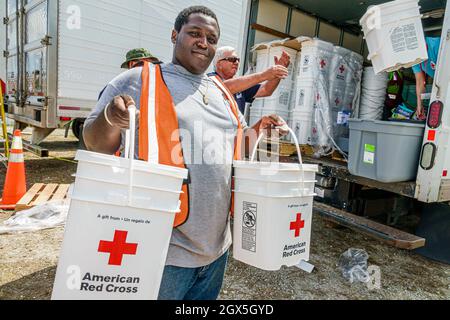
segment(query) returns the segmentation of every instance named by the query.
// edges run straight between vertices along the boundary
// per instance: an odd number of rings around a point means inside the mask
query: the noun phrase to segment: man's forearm
[[[224,83],[233,95],[234,94],[245,91],[246,90],[253,87],[258,84],[265,81],[266,80],[264,74],[265,73],[255,73],[257,74],[253,74],[235,78],[224,81]]]
[[[102,111],[97,118],[86,126],[83,131],[83,135],[85,144],[88,150],[101,153],[108,154],[113,154],[120,148],[121,140],[121,129],[118,127],[112,127],[106,120]]]
[[[281,80],[279,79],[273,79],[275,80],[268,81],[264,84],[261,87],[257,93],[255,97],[256,98],[260,98],[272,96],[272,95],[278,87],[280,83]]]
[[[424,84],[419,84],[416,86],[417,100],[417,111],[418,111],[422,112],[423,110],[422,98],[422,94],[425,93],[426,88]]]

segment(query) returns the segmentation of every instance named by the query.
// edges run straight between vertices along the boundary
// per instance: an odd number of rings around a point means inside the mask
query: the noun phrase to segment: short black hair
[[[195,14],[202,14],[210,17],[216,20],[217,24],[219,28],[219,34],[220,32],[220,28],[217,16],[216,15],[212,10],[207,7],[203,6],[191,6],[181,11],[177,17],[175,22],[175,26],[174,27],[177,32],[180,32],[183,25],[187,24],[189,20],[190,15]]]

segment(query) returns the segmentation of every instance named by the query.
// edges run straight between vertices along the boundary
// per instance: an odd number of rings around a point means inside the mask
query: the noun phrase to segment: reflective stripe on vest
[[[228,101],[230,105],[231,110],[237,121],[238,125],[238,129],[235,146],[234,157],[235,160],[241,160],[242,151],[243,129],[239,119],[239,109],[236,101],[231,93],[221,80],[219,76],[215,75],[210,77],[216,85],[223,93]]]
[[[180,140],[178,120],[174,103],[168,89],[163,80],[160,66],[145,62],[142,71],[142,86],[140,104],[139,137],[139,159],[153,163],[157,163],[182,168],[186,168],[183,155],[182,146]],[[239,120],[237,110],[237,105],[233,97],[220,80],[216,78],[212,78],[213,81],[222,92],[228,101],[233,115],[236,117],[238,125],[238,132],[235,147],[235,160],[240,159],[240,148],[242,141],[242,126]],[[183,192],[180,197],[181,204],[180,213],[176,214],[174,225],[175,228],[180,226],[187,221],[189,214],[189,186],[185,184],[182,190]]]

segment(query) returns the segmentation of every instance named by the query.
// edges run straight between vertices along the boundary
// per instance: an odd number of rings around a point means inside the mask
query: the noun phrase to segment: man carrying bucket
[[[163,300],[213,300],[217,298],[221,288],[231,241],[230,216],[232,161],[240,158],[243,132],[248,136],[249,131],[232,95],[217,77],[209,78],[205,73],[214,57],[220,33],[217,17],[210,9],[202,6],[195,6],[183,10],[177,17],[171,39],[174,46],[172,63],[158,65],[146,64],[123,73],[110,82],[93,112],[86,121],[84,137],[87,149],[113,155],[123,143],[123,130],[128,128],[128,106],[135,105],[140,111],[138,153],[140,159],[189,169],[189,185],[184,186],[181,198],[181,212],[176,217],[159,296]],[[265,117],[253,127],[257,135],[263,130],[286,125],[276,116]]]

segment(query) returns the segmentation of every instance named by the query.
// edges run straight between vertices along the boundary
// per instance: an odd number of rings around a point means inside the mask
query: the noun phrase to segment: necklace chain
[[[195,90],[200,92],[200,93],[203,97],[203,101],[205,105],[209,105],[209,100],[207,96],[209,89],[209,78],[207,78],[207,87],[205,93],[203,93],[200,89],[200,87],[196,88],[194,84],[191,80],[187,78],[187,79],[191,85]],[[173,64],[175,68],[178,73],[181,73],[176,64]],[[201,86],[201,83],[200,84]]]

